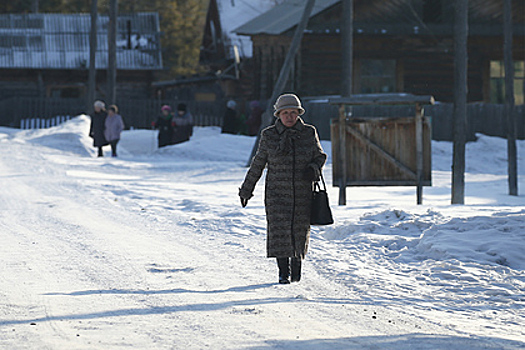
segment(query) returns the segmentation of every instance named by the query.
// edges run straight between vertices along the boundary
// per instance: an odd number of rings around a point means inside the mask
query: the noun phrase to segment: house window
[[[490,61],[490,99],[491,103],[502,104],[505,102],[505,74],[504,63],[501,61]],[[514,81],[514,92],[515,104],[518,105],[524,104],[524,95],[525,73],[525,61],[514,61],[514,68],[515,72]]]
[[[382,93],[395,92],[396,88],[396,60],[362,60],[360,66],[360,93]]]

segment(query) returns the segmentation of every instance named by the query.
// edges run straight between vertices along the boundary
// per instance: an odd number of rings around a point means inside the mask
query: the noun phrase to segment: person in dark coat
[[[157,119],[153,126],[159,130],[158,137],[158,149],[168,145],[172,143],[173,134],[172,117],[173,117],[171,108],[168,104],[161,107],[161,115]]]
[[[235,109],[236,107],[236,102],[232,100],[231,100],[227,102],[227,107],[224,115],[223,122],[222,130],[221,131],[222,133],[237,134],[238,130],[237,129],[238,122],[237,113]]]
[[[107,141],[104,134],[106,117],[107,115],[104,102],[97,100],[94,104],[94,111],[91,115],[91,122],[90,127],[89,136],[93,138],[93,146],[98,148],[98,157],[103,157],[103,152],[102,147],[108,145]]]
[[[252,196],[256,184],[267,167],[264,200],[267,219],[267,257],[276,257],[279,270],[279,283],[285,284],[290,283],[290,272],[292,282],[298,282],[301,277],[301,266],[308,249],[310,229],[310,214],[313,182],[318,180],[327,157],[322,148],[315,127],[304,123],[300,116],[305,112],[298,97],[292,94],[284,94],[279,97],[274,106],[275,110],[276,122],[262,131],[259,146],[239,192],[241,204],[244,208]]]
[[[176,144],[187,141],[189,140],[193,133],[193,118],[191,114],[188,110],[186,104],[180,103],[177,107],[177,112],[172,119],[172,123],[174,127],[174,131],[172,139],[172,144]]]
[[[112,153],[112,157],[117,157],[117,145],[121,137],[121,133],[124,129],[124,123],[122,118],[120,114],[118,114],[118,108],[116,105],[112,105],[108,108],[108,112],[105,123],[105,129],[104,134],[106,139],[109,143],[111,147]]]
[[[262,117],[263,111],[258,101],[255,100],[250,102],[249,107],[250,105],[250,114],[247,120],[246,119],[247,132],[249,136],[255,136],[258,134],[261,124]]]

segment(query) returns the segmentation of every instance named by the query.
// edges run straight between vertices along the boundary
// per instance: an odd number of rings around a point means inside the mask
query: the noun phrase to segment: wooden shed
[[[421,95],[434,95],[437,101],[448,102],[453,100],[453,22],[454,0],[354,0],[354,56],[353,93],[380,93],[405,92]],[[287,88],[303,96],[339,95],[341,83],[341,40],[340,27],[342,7],[341,0],[316,0]],[[469,42],[468,100],[498,103],[503,102],[503,37],[502,0],[469,0]],[[288,0],[249,22],[237,28],[236,33],[251,36],[253,43],[253,83],[251,89],[254,97],[264,99],[270,96],[295,28],[298,23],[304,7],[304,1]],[[513,0],[514,57],[516,72],[516,104],[524,104],[525,58],[525,1]]]

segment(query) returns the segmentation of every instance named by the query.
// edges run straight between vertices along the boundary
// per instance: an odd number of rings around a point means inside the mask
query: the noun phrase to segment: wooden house
[[[246,22],[266,12],[283,0],[252,0],[248,1],[230,0],[209,0],[205,24],[200,51],[199,61],[201,65],[206,67],[207,72],[204,76],[183,77],[169,81],[158,82],[154,84],[162,98],[169,98],[207,102],[219,101],[230,98],[242,98],[243,92],[250,87],[247,83],[249,79],[246,74],[253,70],[246,68],[252,56],[252,45],[250,37],[234,33],[233,29]]]
[[[354,40],[353,93],[406,92],[421,95],[434,95],[437,101],[449,102],[453,101],[453,28],[454,0],[354,0]],[[291,73],[287,89],[305,96],[339,95],[341,86],[341,37],[340,28],[342,5],[340,0],[316,0],[313,10]],[[468,75],[468,100],[497,103],[503,102],[503,37],[502,0],[469,0]],[[252,83],[250,90],[254,98],[265,99],[270,96],[295,30],[304,9],[305,0],[288,0],[234,30],[236,34],[250,36],[253,42]],[[515,62],[515,84],[516,104],[524,104],[525,58],[525,0],[513,0],[513,54]]]
[[[0,102],[13,98],[27,97],[32,98],[84,98],[87,92],[89,57],[89,38],[91,23],[90,14],[4,14],[0,16]],[[154,80],[154,73],[162,68],[159,20],[157,13],[137,13],[132,15],[119,15],[117,22],[117,96],[122,99],[151,98],[151,84]],[[104,100],[106,88],[106,74],[108,58],[107,29],[109,20],[107,16],[98,16],[97,27],[97,46],[96,59],[97,79],[96,96]]]

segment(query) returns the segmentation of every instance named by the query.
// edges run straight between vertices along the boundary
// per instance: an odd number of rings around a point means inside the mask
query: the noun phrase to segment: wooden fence
[[[504,116],[504,105],[475,103],[468,105],[467,128],[467,140],[472,141],[476,139],[475,134],[479,133],[491,136],[506,137],[506,120]],[[432,139],[440,141],[453,141],[453,104],[447,103],[438,103],[434,105],[425,106],[424,115],[431,118],[432,130]],[[303,119],[317,127],[321,139],[330,140],[330,119],[338,118],[338,108],[321,100],[317,102],[307,102],[305,106],[306,112]],[[415,106],[353,106],[352,111],[352,117],[403,117],[415,114]],[[518,105],[515,110],[517,130],[517,137],[525,140],[525,105]]]
[[[0,100],[0,126],[8,126],[20,128],[23,119],[52,119],[58,116],[75,116],[86,112],[85,99],[38,98],[16,97]],[[468,105],[467,132],[467,140],[475,140],[475,134],[480,133],[492,136],[506,137],[506,122],[504,116],[504,105],[475,103]],[[156,119],[163,104],[169,104],[175,109],[178,101],[162,101],[155,99],[145,99],[141,100],[128,100],[118,101],[118,106],[128,128],[151,128],[151,123]],[[304,119],[308,122],[316,125],[321,139],[330,140],[330,119],[339,117],[337,107],[328,104],[326,100],[304,101],[306,112]],[[431,118],[433,140],[452,141],[453,124],[452,115],[453,105],[448,103],[438,103],[434,105],[425,107],[425,115]],[[197,126],[221,126],[224,113],[226,101],[206,102],[192,102],[186,102]],[[353,111],[353,117],[400,117],[415,114],[414,106],[354,106]],[[515,110],[517,121],[517,137],[525,140],[525,109],[524,105],[518,105]]]
[[[0,101],[0,126],[6,126],[18,128],[42,128],[56,125],[55,121],[63,116],[75,116],[86,113],[85,99],[38,98],[15,97]],[[151,124],[160,113],[160,107],[165,104],[169,104],[175,110],[179,102],[150,99],[138,100],[130,100],[118,101],[119,112],[123,117],[127,128],[151,128]],[[225,108],[225,102],[220,101],[216,102],[185,102],[193,116],[195,126],[221,126]]]

